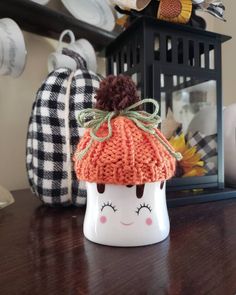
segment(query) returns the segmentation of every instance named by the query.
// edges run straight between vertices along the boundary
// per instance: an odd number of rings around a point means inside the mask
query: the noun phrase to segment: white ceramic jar
[[[84,223],[84,234],[87,239],[93,242],[105,245],[126,247],[141,246],[157,243],[167,238],[169,234],[170,225],[169,220],[166,202],[165,186],[165,182],[148,183],[143,186],[134,186],[130,187],[121,185],[113,185],[109,184],[103,185],[99,185],[87,182],[87,205]]]

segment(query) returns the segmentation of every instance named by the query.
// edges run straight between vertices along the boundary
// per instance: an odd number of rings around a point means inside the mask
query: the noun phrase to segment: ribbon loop
[[[78,118],[78,122],[80,126],[86,128],[90,128],[90,134],[91,138],[88,144],[85,149],[77,153],[78,159],[80,159],[85,155],[92,145],[93,141],[103,142],[109,139],[112,135],[112,129],[111,120],[118,116],[123,116],[131,120],[136,124],[138,128],[150,134],[155,136],[159,141],[168,151],[168,152],[178,160],[182,160],[182,155],[174,151],[168,142],[164,141],[158,134],[155,129],[161,122],[161,118],[158,114],[159,110],[159,106],[158,102],[153,99],[147,98],[136,103],[132,105],[121,111],[112,111],[112,112],[89,108],[84,110],[80,111]],[[148,103],[153,104],[155,108],[153,113],[151,114],[144,111],[137,111],[135,110],[138,106],[143,105]],[[103,137],[100,137],[96,134],[100,127],[107,122],[107,129],[108,127],[107,135]]]

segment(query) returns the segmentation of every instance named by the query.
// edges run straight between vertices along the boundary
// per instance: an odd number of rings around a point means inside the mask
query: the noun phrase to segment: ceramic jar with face
[[[96,110],[84,110],[78,120],[82,126],[95,126],[86,131],[78,146],[74,157],[76,174],[78,179],[86,181],[87,187],[87,205],[84,223],[84,235],[89,240],[103,245],[128,247],[149,245],[162,241],[168,236],[170,227],[166,203],[165,181],[174,175],[176,162],[173,149],[163,135],[155,126],[159,119],[156,108],[153,115],[141,111],[136,107],[146,102],[152,103],[157,107],[156,101],[150,100],[140,101],[136,93],[136,88],[130,77],[121,76],[109,76],[101,82],[96,97],[97,101]]]
[[[87,205],[84,223],[84,235],[89,240],[101,244],[113,246],[141,246],[156,243],[162,241],[168,236],[170,227],[166,203],[165,186],[165,182],[157,182],[143,185],[133,186],[109,185],[105,185],[93,183],[87,183]]]

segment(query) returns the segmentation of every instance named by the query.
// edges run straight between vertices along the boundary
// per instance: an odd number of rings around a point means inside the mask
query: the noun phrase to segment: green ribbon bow
[[[78,118],[78,122],[81,127],[86,128],[90,128],[90,141],[86,148],[75,154],[80,160],[87,152],[91,146],[94,141],[103,142],[109,139],[112,135],[112,131],[111,120],[115,117],[119,116],[123,116],[131,120],[142,130],[146,132],[155,136],[158,140],[168,151],[171,155],[175,157],[178,161],[182,159],[182,155],[178,152],[176,152],[157,134],[155,129],[161,121],[160,115],[158,117],[159,105],[154,99],[144,99],[132,105],[121,111],[114,111],[110,112],[97,109],[90,108],[80,111]],[[154,113],[150,114],[144,111],[139,111],[133,110],[139,106],[147,103],[152,103],[155,107]],[[102,124],[107,122],[108,130],[108,134],[104,137],[100,137],[96,135],[96,133],[102,125]]]

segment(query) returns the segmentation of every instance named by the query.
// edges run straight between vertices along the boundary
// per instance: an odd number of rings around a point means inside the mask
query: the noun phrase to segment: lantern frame
[[[106,70],[107,74],[123,74],[131,76],[136,83],[142,99],[147,98],[154,98],[160,103],[161,92],[160,75],[175,75],[184,77],[184,81],[178,85],[179,88],[189,85],[193,86],[198,81],[215,81],[216,85],[216,105],[217,127],[217,170],[216,174],[203,176],[180,178],[182,177],[174,178],[167,183],[168,201],[170,206],[182,205],[196,202],[200,202],[227,198],[236,196],[235,190],[226,188],[224,184],[224,152],[223,147],[222,104],[222,76],[221,49],[223,43],[231,39],[231,37],[191,27],[187,25],[180,25],[154,19],[154,18],[144,16],[139,18],[134,22],[112,42],[106,47]],[[147,106],[146,111],[151,112],[151,107]],[[191,77],[188,82],[185,77]],[[186,190],[190,190],[186,195]]]

